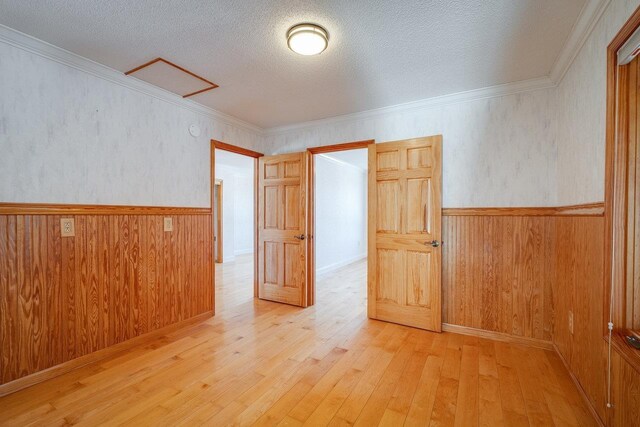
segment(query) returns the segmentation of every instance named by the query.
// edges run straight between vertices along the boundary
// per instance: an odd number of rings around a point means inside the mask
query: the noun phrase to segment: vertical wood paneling
[[[204,283],[206,279],[203,277],[202,271],[199,267],[202,261],[202,252],[200,246],[203,231],[202,230],[202,223],[198,217],[194,222],[196,226],[196,234],[197,244],[193,248],[193,256],[196,261],[197,279],[199,283]],[[201,310],[204,302],[204,287],[200,287],[195,298],[196,306],[198,311]]]
[[[555,217],[539,216],[526,216],[471,215],[467,216],[443,216],[443,321],[446,323],[544,340],[551,340],[553,314],[550,288],[554,279],[554,265],[555,247],[549,247],[549,242],[555,242]]]
[[[87,327],[87,352],[89,353],[99,349],[99,337],[100,333],[99,326],[99,317],[100,313],[98,288],[99,274],[99,230],[98,225],[99,217],[95,216],[89,216],[86,221],[87,257],[87,290],[86,299],[87,317],[86,321]]]
[[[207,215],[173,215],[174,232],[163,232],[163,215],[67,215],[75,219],[75,237],[60,237],[60,215],[0,215],[0,383],[5,383],[173,323],[213,310],[212,302],[211,217]]]
[[[57,364],[65,360],[63,351],[64,347],[63,312],[62,286],[61,275],[62,266],[61,262],[62,256],[61,251],[60,222],[58,216],[46,216],[47,226],[46,225],[47,234],[47,264],[46,281],[47,285],[46,294],[48,333],[50,340],[50,356],[53,364]]]
[[[170,279],[170,298],[174,303],[171,305],[169,323],[171,324],[177,322],[179,318],[178,313],[179,304],[178,293],[177,262],[176,233],[172,232],[166,234],[165,237],[169,242],[169,253],[171,269],[167,272]],[[178,224],[175,215],[172,219],[174,224]]]
[[[491,259],[494,264],[494,279],[498,290],[498,294],[494,299],[496,305],[495,310],[498,318],[496,322],[497,330],[501,332],[517,335],[517,331],[513,328],[514,313],[518,311],[514,309],[514,293],[519,291],[519,287],[514,287],[514,283],[515,271],[513,270],[514,262],[513,244],[520,235],[519,233],[515,233],[514,224],[516,217],[491,217],[491,229],[492,237],[488,240],[496,246],[487,249],[484,255],[486,260]],[[493,251],[496,251],[496,256],[491,255]],[[519,242],[516,247],[520,249]]]
[[[163,240],[162,254],[163,266],[163,271],[170,272],[172,269],[172,265],[170,255],[171,251],[170,244],[170,239],[165,231],[162,232]],[[163,286],[160,290],[161,294],[162,294],[163,306],[165,306],[167,302],[172,300],[171,289],[171,280],[170,273],[163,275]],[[171,307],[166,310],[161,310],[162,326],[168,325],[171,321]]]
[[[159,217],[147,217],[148,223],[146,246],[147,273],[149,302],[149,320],[148,324],[149,330],[155,330],[162,326],[161,316],[162,300],[161,292],[162,286],[161,284],[162,260],[160,249],[162,248],[162,224]]]
[[[134,327],[130,324],[131,298],[131,293],[132,283],[134,279],[133,268],[131,257],[131,235],[130,224],[128,215],[120,215],[120,222],[121,259],[122,270],[121,268],[122,277],[120,295],[118,298],[118,328],[116,336],[117,342],[121,342],[127,340],[130,336],[131,331]]]
[[[192,243],[192,225],[193,217],[185,217],[183,223],[183,240],[181,244],[181,247],[184,251],[182,259],[187,262],[180,263],[184,265],[185,272],[185,276],[183,281],[184,285],[184,289],[183,296],[186,303],[183,306],[183,318],[188,320],[192,315],[191,305],[187,302],[192,300],[192,265],[189,257],[191,252],[190,250]]]
[[[562,355],[601,417],[605,418],[605,391],[606,355],[603,333],[604,265],[604,217],[593,218],[558,218],[556,225],[557,229],[556,244],[556,277],[553,298],[555,316],[553,340]],[[571,312],[573,316],[573,332],[569,327],[569,316]]]
[[[103,348],[109,345],[112,331],[110,321],[113,311],[113,305],[111,300],[110,265],[110,245],[111,239],[109,223],[109,216],[100,216],[98,225],[99,247],[98,284],[99,308],[99,328],[100,334],[98,344],[99,348]]]
[[[640,415],[640,373],[633,368],[625,359],[616,352],[613,352],[612,357],[613,385],[613,401],[615,405],[612,416],[613,421],[610,425],[619,426],[632,426],[637,425]]]
[[[139,282],[137,286],[137,304],[139,312],[138,317],[136,321],[138,325],[138,335],[147,333],[149,331],[148,322],[148,290],[149,288],[147,262],[148,253],[146,250],[146,241],[148,238],[148,233],[149,227],[148,222],[149,218],[146,216],[138,216],[139,237],[138,256],[137,268],[139,272]]]
[[[176,273],[176,298],[177,302],[176,309],[176,320],[179,321],[183,319],[184,313],[184,303],[183,299],[184,295],[184,289],[185,263],[181,262],[181,260],[186,259],[183,248],[184,230],[184,222],[182,221],[182,217],[176,217],[174,220],[177,226],[174,230],[175,240],[175,251]]]
[[[5,373],[5,381],[15,378],[20,376],[18,360],[18,351],[14,343],[19,343],[19,337],[18,294],[19,290],[18,277],[18,250],[17,245],[18,237],[17,216],[10,216],[7,218],[6,237],[7,243],[6,247],[7,251],[7,272],[8,282],[7,303],[8,307],[7,315],[9,324],[7,328],[7,337],[10,341],[7,347],[12,350],[2,357],[7,361]]]
[[[77,356],[81,356],[88,353],[87,338],[87,329],[88,325],[87,306],[88,272],[88,258],[87,250],[88,246],[86,228],[87,217],[81,216],[76,218],[75,223],[75,232],[77,237],[75,248],[76,269],[75,286],[75,298],[76,304],[75,317],[75,327],[77,351]]]
[[[128,323],[130,325],[129,332],[129,337],[137,336],[143,333],[143,324],[147,324],[142,319],[142,290],[142,264],[140,255],[141,233],[140,227],[141,217],[133,215],[128,217],[130,225],[130,243],[129,262],[131,274],[130,299],[131,303],[130,320]]]
[[[119,307],[122,296],[122,254],[120,234],[120,215],[109,216],[110,228],[110,261],[109,265],[110,271],[110,287],[113,291],[109,298],[111,303],[109,325],[110,330],[109,337],[109,346],[119,342],[118,336],[121,329],[120,314],[121,308]]]
[[[202,243],[200,247],[204,248],[204,258],[203,262],[200,266],[206,265],[206,260],[211,260],[213,257],[212,245],[206,244],[206,236],[211,236],[213,232],[212,225],[213,227],[212,221],[207,220],[204,216],[200,218],[204,226],[204,230],[202,236]],[[204,283],[205,297],[203,301],[203,308],[209,306],[214,307],[213,300],[213,276],[212,278],[213,270],[211,269],[202,269],[205,277]]]
[[[45,281],[47,250],[47,243],[46,216],[32,216],[31,249],[30,257],[32,263],[31,267],[32,303],[32,329],[33,333],[32,338],[33,344],[32,367],[37,370],[44,369],[47,365],[46,361],[49,355],[49,341],[44,338],[47,331],[47,325],[46,321],[47,317],[46,306]]]
[[[14,233],[15,223],[11,220],[16,217],[4,216],[0,216],[0,253],[7,255],[5,256],[0,256],[0,323],[3,327],[0,330],[0,381],[5,382],[11,377],[15,369],[15,353],[11,351],[11,346],[15,339],[15,333],[14,329],[16,316],[15,291],[15,282],[11,276],[11,263],[15,257],[10,250],[10,246]]]
[[[554,326],[555,322],[554,303],[554,290],[556,283],[557,268],[558,264],[556,259],[557,229],[556,220],[549,219],[545,224],[545,235],[546,244],[544,244],[544,271],[549,272],[553,272],[553,274],[546,273],[544,279],[543,302],[543,310],[544,314],[543,319],[543,339],[551,341],[553,337]]]
[[[18,341],[17,346],[19,375],[22,376],[36,370],[32,363],[32,356],[34,353],[34,343],[32,339],[33,331],[33,322],[31,276],[30,248],[31,244],[31,216],[17,217],[17,229],[16,233],[18,262],[17,261],[18,285]]]
[[[63,297],[63,329],[65,338],[65,342],[64,360],[69,360],[76,357],[76,345],[75,322],[76,318],[75,313],[76,309],[75,296],[75,272],[76,268],[75,249],[75,238],[65,238],[61,240],[62,248],[62,258],[64,261],[61,278]]]
[[[500,305],[502,290],[501,283],[502,241],[500,237],[502,230],[497,223],[501,218],[491,217],[483,217],[482,235],[483,274],[479,283],[483,286],[481,290],[482,313],[481,318],[481,329],[503,332],[499,325],[500,313],[503,309]]]

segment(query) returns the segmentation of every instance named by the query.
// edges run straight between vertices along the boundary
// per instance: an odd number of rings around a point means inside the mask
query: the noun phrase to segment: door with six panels
[[[370,318],[441,332],[441,215],[442,159],[441,154],[442,136],[430,137],[370,145],[369,152],[368,280],[368,314]]]
[[[308,154],[306,152],[260,157],[259,162],[258,193],[258,296],[262,299],[300,306],[307,306],[307,247],[309,240],[307,233],[307,193],[308,179],[307,170]]]

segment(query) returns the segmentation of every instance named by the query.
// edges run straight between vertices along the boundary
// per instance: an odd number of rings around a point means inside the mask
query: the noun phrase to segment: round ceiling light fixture
[[[328,45],[328,34],[326,30],[319,25],[308,23],[304,23],[293,26],[287,31],[287,42],[290,49],[299,54],[307,56],[316,55],[324,51]]]

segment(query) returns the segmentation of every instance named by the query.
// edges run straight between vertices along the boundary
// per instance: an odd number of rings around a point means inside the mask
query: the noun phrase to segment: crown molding
[[[504,96],[556,87],[562,80],[598,21],[609,4],[611,0],[587,0],[570,34],[552,68],[549,76],[487,87],[429,98],[385,107],[316,120],[268,128],[263,128],[187,99],[140,80],[128,77],[118,71],[0,24],[0,41],[47,58],[117,84],[165,101],[210,118],[216,119],[228,124],[242,128],[263,136],[279,135],[314,127],[387,115],[429,109],[442,106]]]
[[[280,134],[328,124],[335,124],[346,121],[359,120],[390,114],[430,109],[451,104],[455,104],[490,98],[492,98],[555,87],[554,82],[548,77],[532,79],[482,88],[445,95],[370,110],[289,125],[269,128],[264,132],[268,135]]]
[[[211,108],[187,99],[156,86],[138,79],[126,76],[121,72],[26,34],[6,26],[0,24],[0,41],[23,50],[27,51],[94,76],[169,103],[186,109],[209,118],[219,120],[227,124],[239,127],[261,135],[265,132],[262,128]]]
[[[473,90],[424,99],[416,101],[354,113],[294,124],[269,128],[265,130],[266,135],[279,135],[323,125],[334,124],[347,121],[364,119],[387,114],[429,109],[450,104],[468,102],[476,100],[498,97],[531,91],[556,87],[560,82],[575,59],[611,0],[587,0],[569,36],[551,69],[549,76],[477,89]]]
[[[585,43],[596,24],[606,9],[611,0],[588,0],[573,27],[571,32],[555,62],[549,74],[550,78],[556,85],[560,83]]]

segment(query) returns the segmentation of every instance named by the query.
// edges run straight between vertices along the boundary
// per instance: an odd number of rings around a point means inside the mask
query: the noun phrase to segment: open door
[[[442,136],[415,139],[369,145],[369,159],[368,278],[368,314],[370,318],[441,332],[441,236]]]
[[[307,200],[306,195],[308,186],[307,159],[308,154],[304,152],[262,157],[259,159],[258,196],[258,297],[263,299],[305,307],[308,305],[307,297],[307,258],[309,237],[307,235]]]

